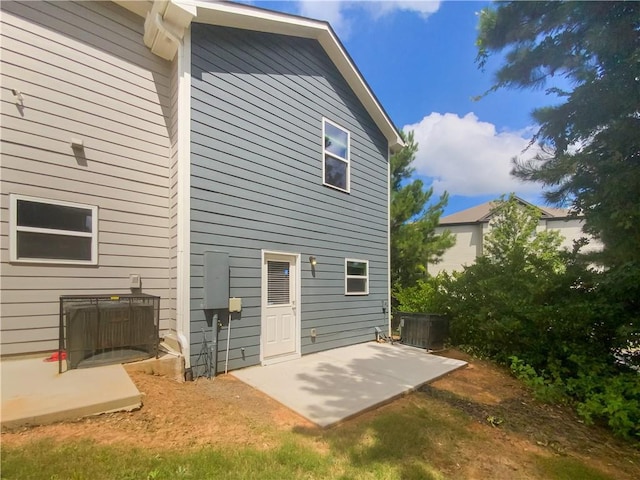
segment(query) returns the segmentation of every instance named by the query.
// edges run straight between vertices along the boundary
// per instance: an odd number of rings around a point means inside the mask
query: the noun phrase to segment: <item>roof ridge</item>
[[[491,218],[493,205],[498,201],[494,199],[445,216],[440,219],[440,225],[470,223],[482,223],[487,221]],[[523,204],[538,209],[542,214],[543,218],[564,218],[569,216],[571,212],[569,209],[542,206],[533,204],[524,200],[516,195],[516,200]]]

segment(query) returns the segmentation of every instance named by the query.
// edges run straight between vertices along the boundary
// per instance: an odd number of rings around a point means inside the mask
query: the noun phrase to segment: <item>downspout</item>
[[[190,368],[190,224],[190,152],[191,74],[191,38],[190,29],[187,29],[178,52],[178,138],[177,183],[177,280],[176,308],[177,333],[185,359],[185,368]]]
[[[152,53],[168,61],[174,61],[177,52],[178,100],[177,115],[178,133],[177,144],[178,152],[177,156],[176,243],[176,333],[182,352],[185,357],[185,367],[190,369],[190,130],[191,108],[191,43],[190,26],[198,11],[197,6],[192,3],[173,0],[158,0],[133,2],[126,0],[113,0],[119,5],[135,14],[145,18],[143,41]]]

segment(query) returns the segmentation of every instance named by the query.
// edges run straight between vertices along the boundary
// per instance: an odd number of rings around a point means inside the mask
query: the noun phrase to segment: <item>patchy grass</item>
[[[330,446],[331,452],[343,452],[344,464],[356,469],[356,479],[361,472],[376,471],[387,471],[389,476],[372,478],[433,479],[448,478],[446,474],[454,470],[461,448],[473,438],[465,427],[468,421],[464,416],[452,410],[434,410],[424,399],[402,399],[400,408],[384,408],[382,414],[372,415],[365,422],[353,423],[325,433],[322,437]]]
[[[97,480],[106,479],[134,480],[143,479],[244,479],[258,476],[263,479],[304,478],[330,478],[331,463],[330,459],[309,449],[290,442],[284,442],[273,450],[258,450],[250,448],[224,450],[204,448],[191,449],[187,451],[166,451],[158,452],[111,446],[104,446],[76,441],[68,444],[56,444],[51,441],[39,441],[18,450],[11,448],[3,451],[2,479],[93,479]]]
[[[225,448],[201,446],[180,450],[143,449],[101,444],[79,440],[61,442],[49,439],[30,442],[18,447],[4,447],[2,454],[2,479],[96,479],[248,479],[415,479],[432,480],[477,478],[604,479],[625,478],[607,474],[574,458],[555,455],[538,447],[522,451],[522,442],[514,442],[507,436],[493,434],[499,430],[479,425],[465,413],[424,394],[415,394],[368,414],[359,421],[353,421],[326,431],[310,428],[302,428],[278,434],[279,441],[272,448],[242,447]]]
[[[542,478],[548,478],[556,480],[607,480],[611,478],[573,458],[559,457],[542,457],[538,459],[537,469]]]
[[[582,425],[570,411],[539,404],[516,379],[488,363],[472,360],[468,368],[454,372],[421,390],[327,430],[315,428],[278,404],[229,378],[201,384],[175,385],[159,377],[142,376],[133,378],[146,393],[144,409],[134,413],[109,415],[80,421],[3,433],[0,477],[7,480],[70,479],[250,479],[390,479],[460,480],[489,478],[497,480],[529,479],[634,480],[640,477],[640,450],[613,438],[606,430]]]

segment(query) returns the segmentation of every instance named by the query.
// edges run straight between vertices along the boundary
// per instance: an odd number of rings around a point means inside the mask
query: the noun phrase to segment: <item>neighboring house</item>
[[[428,265],[428,271],[431,275],[435,275],[442,271],[450,272],[462,270],[464,266],[472,265],[478,257],[483,255],[483,244],[484,238],[490,230],[491,212],[494,202],[488,202],[441,218],[439,225],[436,229],[436,234],[448,230],[456,236],[456,243],[452,248],[446,251],[439,263]],[[586,236],[582,231],[583,220],[582,216],[571,216],[569,210],[563,209],[536,206],[541,215],[537,231],[554,230],[559,232],[563,238],[561,248],[573,249],[573,241]],[[589,244],[582,249],[583,252],[600,248],[600,243],[592,239]],[[533,206],[524,200],[516,198],[524,206]]]
[[[328,24],[241,5],[222,3],[166,1],[70,2],[1,2],[2,13],[1,302],[1,355],[54,351],[58,345],[58,300],[61,295],[128,293],[131,275],[140,275],[143,293],[160,296],[160,334],[178,337],[188,367],[195,362],[205,334],[210,343],[213,329],[204,307],[205,252],[228,253],[230,276],[229,296],[242,298],[242,312],[232,324],[229,359],[230,370],[375,339],[375,328],[389,329],[389,154],[402,147],[402,139]],[[225,346],[227,329],[222,328],[218,342]]]

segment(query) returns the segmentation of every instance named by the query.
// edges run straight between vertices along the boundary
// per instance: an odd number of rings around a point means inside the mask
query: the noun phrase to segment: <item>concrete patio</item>
[[[289,408],[322,427],[328,427],[377,406],[388,402],[452,371],[465,366],[466,362],[428,354],[425,350],[398,344],[382,344],[370,342],[307,355],[295,360],[264,366],[257,366],[231,372],[235,377],[260,390]]]
[[[264,392],[284,405],[322,427],[330,426],[396,398],[465,365],[465,362],[427,354],[424,350],[399,344],[381,344],[370,342],[308,355],[295,360],[263,367],[257,366],[231,372],[235,377]],[[1,424],[4,429],[76,419],[87,416],[116,411],[129,411],[141,407],[141,395],[127,373],[123,365],[112,365],[65,371],[59,375],[57,362],[45,362],[43,357],[1,361]],[[173,377],[177,368],[175,357],[163,366],[155,359],[126,365],[127,370],[152,371]],[[174,388],[181,388],[177,382]]]
[[[33,358],[2,360],[0,364],[1,384],[1,424],[3,428],[13,428],[22,426],[43,424],[66,420],[74,420],[86,416],[115,411],[129,411],[141,407],[141,394],[131,380],[122,365],[113,365],[66,371],[58,374],[58,362],[45,362],[43,358]]]

